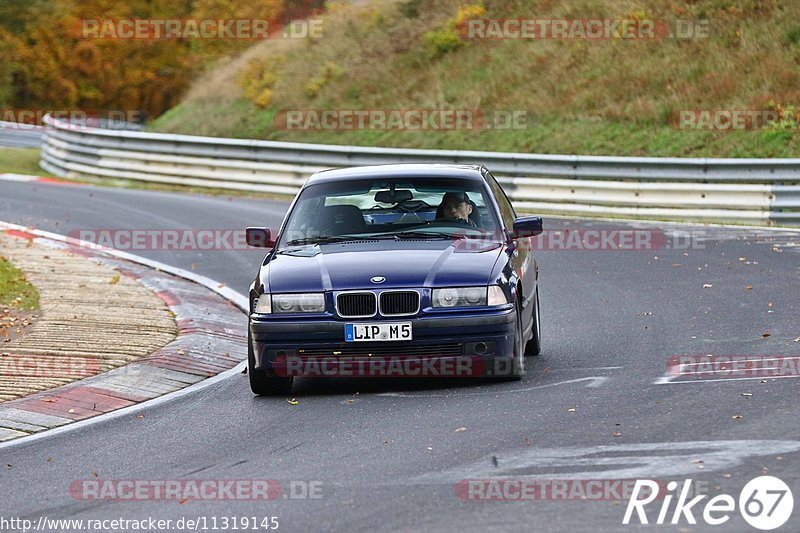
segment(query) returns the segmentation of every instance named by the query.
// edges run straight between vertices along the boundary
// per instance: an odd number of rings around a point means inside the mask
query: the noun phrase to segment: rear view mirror
[[[275,242],[272,238],[270,229],[258,227],[248,227],[246,230],[246,241],[249,246],[265,248],[274,248]]]
[[[525,217],[517,218],[514,222],[514,238],[521,238],[532,237],[541,234],[543,231],[543,223],[541,217]]]
[[[377,203],[393,204],[411,200],[413,196],[411,190],[400,190],[390,191],[384,190],[376,192],[374,199]]]

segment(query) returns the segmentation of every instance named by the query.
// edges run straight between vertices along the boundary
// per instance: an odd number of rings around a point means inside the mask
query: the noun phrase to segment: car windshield
[[[373,181],[362,179],[312,185],[302,191],[290,215],[277,247],[340,242],[356,239],[447,239],[484,237],[488,234],[495,234],[499,226],[496,215],[483,183],[479,181],[454,178],[432,178],[428,177],[388,179],[384,177]]]

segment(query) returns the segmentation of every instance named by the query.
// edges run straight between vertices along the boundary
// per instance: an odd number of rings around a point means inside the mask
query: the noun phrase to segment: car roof
[[[481,165],[433,164],[387,164],[381,165],[353,167],[325,170],[313,174],[306,183],[306,185],[336,181],[384,178],[462,178],[472,180],[483,180],[483,173],[487,170]]]

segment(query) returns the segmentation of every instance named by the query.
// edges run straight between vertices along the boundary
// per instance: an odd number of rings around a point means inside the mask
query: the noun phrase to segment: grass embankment
[[[26,175],[43,176],[53,176],[44,170],[39,166],[40,152],[40,148],[0,148],[0,173],[13,173]]]
[[[11,307],[20,310],[35,310],[39,308],[39,296],[38,292],[34,286],[27,282],[23,273],[12,265],[6,258],[0,256],[0,306],[5,307]]]
[[[699,0],[691,2],[663,2],[659,0],[487,1],[485,10],[459,1],[385,0],[351,5],[331,3],[324,18],[322,38],[277,40],[261,43],[198,79],[184,100],[153,123],[152,130],[187,134],[309,142],[444,149],[473,149],[517,152],[688,157],[796,157],[800,152],[800,135],[795,127],[773,131],[689,131],[676,127],[675,115],[682,110],[747,110],[784,109],[800,103],[800,3],[750,0]],[[709,38],[681,40],[461,40],[454,24],[460,18],[612,19],[709,20]],[[524,129],[440,131],[289,131],[275,126],[282,110],[325,110],[441,109],[462,110],[522,110],[529,114]]]

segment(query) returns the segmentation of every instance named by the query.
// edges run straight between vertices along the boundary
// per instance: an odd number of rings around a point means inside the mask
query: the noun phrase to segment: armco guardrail
[[[78,127],[46,116],[47,128],[42,148],[41,167],[63,178],[116,178],[185,185],[293,195],[311,173],[325,168],[406,162],[485,164],[499,179],[520,211],[547,214],[770,225],[800,226],[800,159],[700,159],[569,156],[466,151],[448,151],[342,146],[217,138]]]

